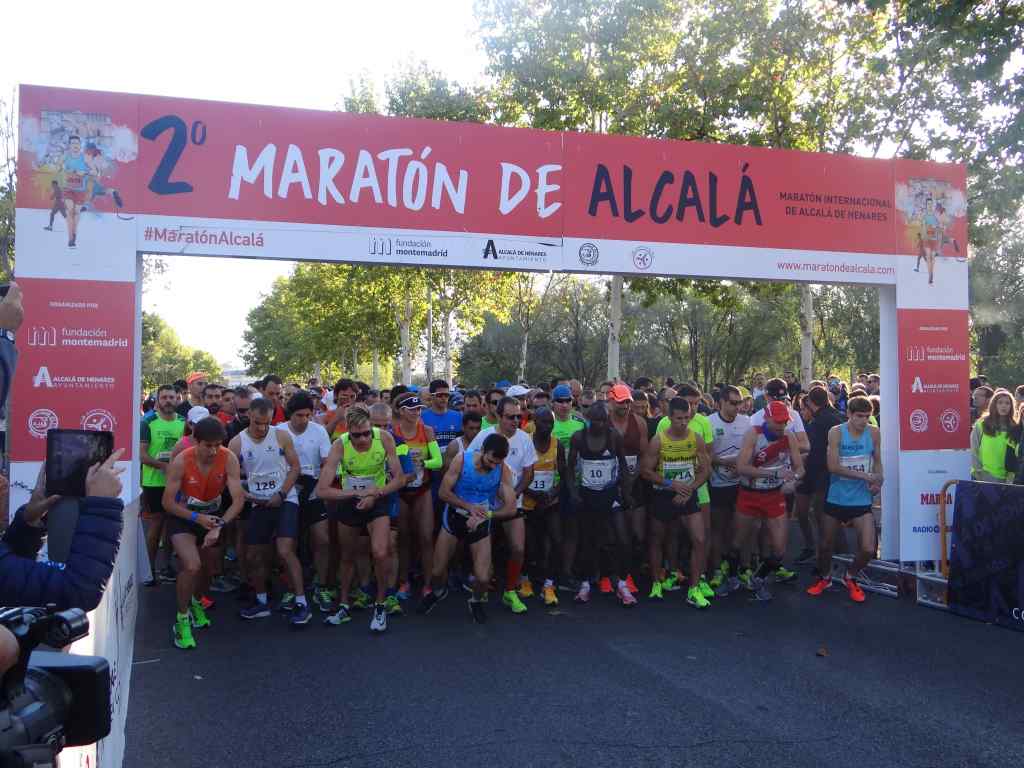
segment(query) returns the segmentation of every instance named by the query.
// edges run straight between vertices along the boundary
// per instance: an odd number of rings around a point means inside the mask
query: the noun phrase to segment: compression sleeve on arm
[[[432,440],[427,445],[429,457],[424,463],[425,469],[434,470],[440,469],[443,465],[443,458],[438,444],[436,440]]]

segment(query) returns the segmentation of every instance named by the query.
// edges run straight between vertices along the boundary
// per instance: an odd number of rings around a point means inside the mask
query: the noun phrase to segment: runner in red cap
[[[740,477],[740,487],[738,492],[732,549],[729,554],[729,575],[724,593],[732,592],[740,587],[740,553],[761,520],[767,528],[772,553],[762,560],[760,567],[748,584],[758,600],[771,600],[772,596],[765,583],[767,576],[780,568],[786,550],[788,527],[783,486],[803,477],[803,462],[796,436],[786,428],[790,418],[789,408],[781,400],[773,400],[764,408],[764,423],[753,427],[745,435],[735,467]]]

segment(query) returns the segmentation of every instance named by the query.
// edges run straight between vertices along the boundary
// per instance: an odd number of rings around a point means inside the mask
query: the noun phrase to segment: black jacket
[[[53,603],[61,610],[80,608],[87,611],[93,610],[100,602],[106,583],[112,572],[118,551],[123,524],[123,504],[119,498],[87,497],[79,501],[79,517],[67,563],[36,562],[36,557],[42,545],[45,528],[30,527],[24,520],[24,507],[18,511],[0,543],[0,606],[42,606]]]
[[[840,412],[831,406],[827,406],[818,412],[806,427],[810,448],[806,461],[806,470],[808,474],[815,473],[827,472],[828,433],[831,428],[842,423],[844,420]]]

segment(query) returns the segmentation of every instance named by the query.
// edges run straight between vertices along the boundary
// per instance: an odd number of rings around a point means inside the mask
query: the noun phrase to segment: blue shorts
[[[260,546],[270,544],[274,537],[297,539],[299,530],[299,506],[293,502],[284,502],[277,508],[265,506],[252,505],[246,531],[246,541],[247,545]]]

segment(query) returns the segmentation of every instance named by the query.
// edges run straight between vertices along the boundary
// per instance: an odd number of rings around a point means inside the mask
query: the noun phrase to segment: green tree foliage
[[[158,315],[143,311],[142,324],[142,382],[144,392],[148,393],[163,384],[169,384],[184,378],[192,371],[204,371],[214,381],[220,378],[222,374],[221,366],[210,353],[189,347],[183,344],[174,330]]]

